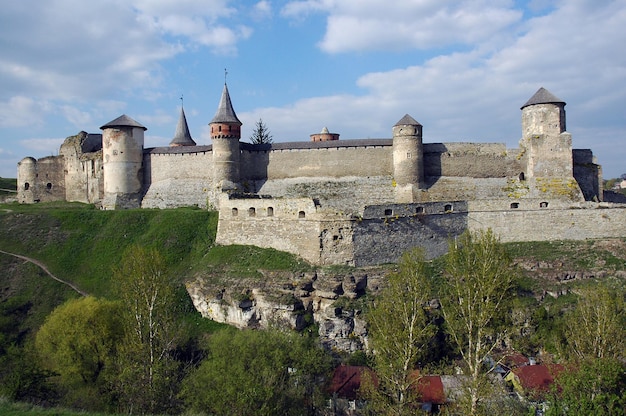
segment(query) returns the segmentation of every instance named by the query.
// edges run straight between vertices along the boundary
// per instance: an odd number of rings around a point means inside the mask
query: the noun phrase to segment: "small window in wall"
[[[272,217],[274,215],[274,211],[273,207],[268,207],[267,210],[267,215],[268,217]]]
[[[298,218],[305,218],[305,212],[303,211],[299,211],[298,214]]]
[[[248,211],[248,213],[250,217],[254,217],[256,215],[256,211],[254,207],[250,207]]]
[[[411,159],[412,155],[411,156],[411,152],[407,152],[407,159]]]
[[[24,185],[24,190],[28,190],[30,187],[30,185],[27,181]]]
[[[548,206],[548,202],[544,202],[546,201],[540,203],[540,208],[547,208]]]
[[[236,208],[232,208],[231,212],[233,217],[238,216],[238,209]]]
[[[384,211],[384,215],[387,216],[391,216],[393,213],[392,209],[385,209]]]
[[[218,131],[221,132],[222,130],[222,126],[220,126],[222,125],[218,126]]]
[[[520,181],[524,181],[525,180],[525,176],[524,172],[521,172],[519,175],[519,179]]]
[[[512,209],[516,209],[519,208],[519,203],[515,202],[514,202],[510,204],[510,208]]]
[[[419,214],[425,213],[424,212],[424,208],[422,207],[417,207],[416,209],[416,213]]]
[[[46,185],[47,190],[51,190],[52,186],[52,185],[49,181]]]
[[[446,204],[444,207],[444,212],[452,212],[453,210],[453,208],[452,204]]]

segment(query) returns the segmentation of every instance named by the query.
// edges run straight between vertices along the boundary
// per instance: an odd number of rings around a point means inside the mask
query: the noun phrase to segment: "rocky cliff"
[[[305,328],[318,331],[323,344],[330,350],[353,352],[367,347],[367,330],[362,314],[363,299],[378,292],[381,281],[389,269],[381,268],[368,268],[348,271],[330,271],[322,270],[301,273],[285,272],[262,272],[263,278],[208,278],[204,276],[197,276],[186,284],[187,290],[196,308],[204,317],[241,328],[265,328],[273,326],[286,326],[300,330]]]

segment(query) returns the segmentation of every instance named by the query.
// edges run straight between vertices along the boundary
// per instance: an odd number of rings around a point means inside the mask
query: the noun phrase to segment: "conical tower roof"
[[[176,129],[174,137],[170,143],[170,146],[195,146],[196,142],[192,138],[190,134],[185,114],[183,108],[181,107],[180,115]]]
[[[141,128],[145,131],[147,128],[128,116],[124,114],[99,128],[103,130],[107,128],[124,127],[134,127]]]
[[[395,126],[408,125],[412,125],[421,126],[421,124],[408,114],[405,114],[395,125]]]
[[[237,117],[232,105],[228,89],[226,84],[224,84],[224,88],[222,94],[218,109],[214,117],[209,124],[216,123],[228,123],[242,125],[240,121]]]
[[[562,100],[555,96],[546,89],[542,87],[520,108],[522,109],[528,106],[539,104],[561,104],[565,105],[566,103]]]

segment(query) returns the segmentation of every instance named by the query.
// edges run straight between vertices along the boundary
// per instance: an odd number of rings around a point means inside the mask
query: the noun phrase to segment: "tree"
[[[468,377],[469,402],[466,411],[469,415],[477,415],[480,411],[481,390],[490,385],[486,379],[483,364],[494,349],[501,344],[507,332],[503,324],[507,301],[510,297],[516,281],[516,272],[505,249],[490,230],[477,233],[466,232],[456,240],[451,242],[447,256],[445,275],[446,294],[442,299],[442,309],[448,334],[456,345],[465,365],[465,372]]]
[[[579,299],[576,307],[565,316],[565,338],[567,342],[569,351],[575,360],[583,361],[588,359],[621,358],[626,357],[626,311],[623,291],[610,288],[603,284],[583,289],[579,292]]]
[[[252,144],[268,144],[273,142],[272,136],[261,118],[256,124],[252,134],[250,140]]]
[[[606,416],[623,414],[626,404],[626,364],[618,359],[614,358],[591,358],[579,363],[572,369],[561,374],[556,380],[556,387],[553,392],[550,399],[551,404],[547,411],[545,416],[585,416],[590,415],[599,416],[606,415]]]
[[[207,356],[196,371],[192,373],[184,380],[181,394],[184,401],[191,410],[214,415],[296,415],[311,414],[315,404],[314,398],[319,396],[319,376],[325,374],[329,368],[329,361],[325,352],[313,343],[313,339],[296,333],[273,330],[256,331],[248,330],[225,329],[211,336],[207,346]]]
[[[374,365],[379,384],[377,389],[369,382],[366,393],[373,409],[384,414],[414,414],[418,399],[416,392],[417,377],[415,371],[417,364],[425,357],[428,344],[436,332],[436,327],[431,323],[426,309],[431,298],[431,283],[429,277],[429,269],[421,250],[416,249],[405,254],[400,261],[398,270],[387,277],[387,285],[381,292],[367,315],[369,333],[374,353]]]
[[[106,391],[109,391],[107,374],[111,375],[113,361],[123,337],[119,303],[90,297],[86,297],[69,301],[58,307],[50,314],[36,335],[35,346],[44,366],[59,375],[59,385],[66,394],[65,404],[78,405],[83,408],[101,409],[108,405],[107,400],[101,400]]]
[[[125,331],[125,340],[118,362],[119,376],[117,389],[127,410],[152,413],[166,410],[170,404],[174,395],[173,388],[175,361],[171,354],[178,334],[174,314],[175,290],[171,280],[167,275],[163,258],[156,249],[150,249],[132,245],[124,254],[120,266],[114,270],[114,283],[123,306]]]

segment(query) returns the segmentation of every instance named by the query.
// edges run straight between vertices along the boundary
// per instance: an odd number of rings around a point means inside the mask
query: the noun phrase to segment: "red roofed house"
[[[520,395],[535,399],[540,398],[543,394],[548,392],[555,379],[564,369],[563,365],[555,364],[542,364],[538,365],[528,365],[515,368],[510,371],[504,379],[511,382],[515,389]]]

